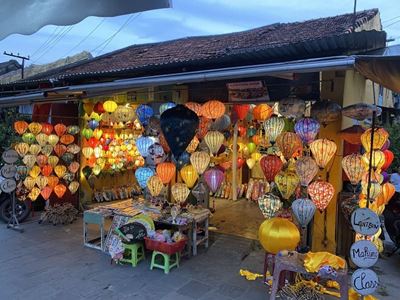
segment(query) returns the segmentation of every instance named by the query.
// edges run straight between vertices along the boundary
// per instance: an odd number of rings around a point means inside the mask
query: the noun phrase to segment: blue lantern
[[[148,156],[149,152],[148,151],[150,146],[154,144],[154,140],[153,139],[149,137],[141,136],[136,141],[136,146],[140,154],[144,157]]]
[[[96,120],[93,119],[88,122],[88,127],[93,130],[97,128],[99,126],[99,122]]]
[[[211,128],[209,129],[213,130],[222,131],[228,128],[231,124],[231,120],[229,116],[230,115],[225,114],[224,115],[217,119],[211,124]]]
[[[154,115],[154,111],[153,110],[150,106],[142,104],[141,106],[140,104],[136,110],[136,115],[138,116],[139,120],[143,126],[146,126],[148,123],[150,118]]]
[[[313,141],[316,137],[318,133],[320,128],[320,124],[315,119],[309,118],[302,118],[296,122],[294,129],[296,133],[297,134],[298,134],[303,142],[307,144]]]
[[[159,109],[160,115],[165,111],[176,106],[176,104],[172,102],[169,102],[161,104]]]
[[[146,188],[148,179],[152,176],[154,175],[154,171],[150,168],[146,167],[139,167],[135,172],[135,176],[141,188]]]

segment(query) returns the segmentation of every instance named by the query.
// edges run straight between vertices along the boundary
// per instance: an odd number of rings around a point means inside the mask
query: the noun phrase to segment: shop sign
[[[352,276],[351,282],[353,287],[356,292],[364,296],[368,295],[373,294],[379,285],[379,281],[377,276],[375,272],[369,269],[365,269],[361,268],[355,271]]]
[[[247,81],[249,82],[244,82],[228,83],[227,85],[229,96],[229,102],[240,102],[242,101],[247,102],[263,102],[270,101],[270,98],[267,89],[264,85],[262,81]]]
[[[350,253],[350,257],[353,263],[359,267],[362,268],[367,268],[373,266],[377,261],[379,257],[379,253],[377,248],[371,241],[365,240],[361,240],[356,242],[351,246]]]
[[[352,228],[358,233],[364,235],[369,235],[369,236],[373,235],[377,233],[381,225],[379,218],[377,214],[371,210],[367,208],[358,208],[353,212],[351,216],[351,220]]]
[[[12,178],[16,175],[17,171],[17,169],[15,165],[12,165],[6,164],[1,168],[0,172],[1,176],[3,176],[5,178]]]
[[[9,193],[15,190],[16,188],[16,181],[13,179],[5,179],[0,183],[0,187],[1,191],[6,192],[4,193]]]
[[[18,159],[19,158],[18,155],[17,151],[11,149],[4,152],[3,151],[2,158],[5,163],[11,164],[15,163]]]

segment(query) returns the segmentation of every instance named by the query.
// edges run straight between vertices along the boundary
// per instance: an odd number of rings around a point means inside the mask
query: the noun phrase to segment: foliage
[[[14,143],[18,141],[18,136],[13,129],[13,125],[15,121],[20,120],[27,119],[23,117],[18,113],[18,107],[12,107],[10,108],[1,108],[0,113],[0,152],[2,152],[10,147]]]
[[[390,144],[390,148],[389,149],[393,152],[394,156],[394,159],[390,167],[389,172],[396,172],[400,166],[400,123],[393,123],[393,124],[387,127],[386,129],[389,133]]]

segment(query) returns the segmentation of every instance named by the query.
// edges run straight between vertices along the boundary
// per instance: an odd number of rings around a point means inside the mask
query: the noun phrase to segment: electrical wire
[[[54,30],[49,36],[47,40],[40,46],[37,48],[31,56],[32,57],[33,57],[38,53],[45,47],[54,39],[57,37],[62,30],[62,27],[56,26]],[[59,33],[55,33],[59,30],[60,28],[60,32]]]
[[[400,18],[400,14],[399,16],[394,17],[390,19],[384,20],[381,22],[384,23],[394,20],[398,18]]]
[[[385,26],[385,28],[387,28],[391,26],[400,22],[400,20],[396,20],[398,21],[393,22],[388,25]]]

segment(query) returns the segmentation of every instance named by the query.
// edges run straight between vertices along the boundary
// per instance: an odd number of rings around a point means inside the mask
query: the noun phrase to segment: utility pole
[[[21,56],[18,52],[16,55],[11,52],[12,53],[7,53],[5,50],[3,54],[8,56],[22,59],[22,63],[21,66],[22,64],[21,75],[21,79],[24,79],[24,70],[25,60],[30,60],[30,59],[29,55],[28,57]]]

